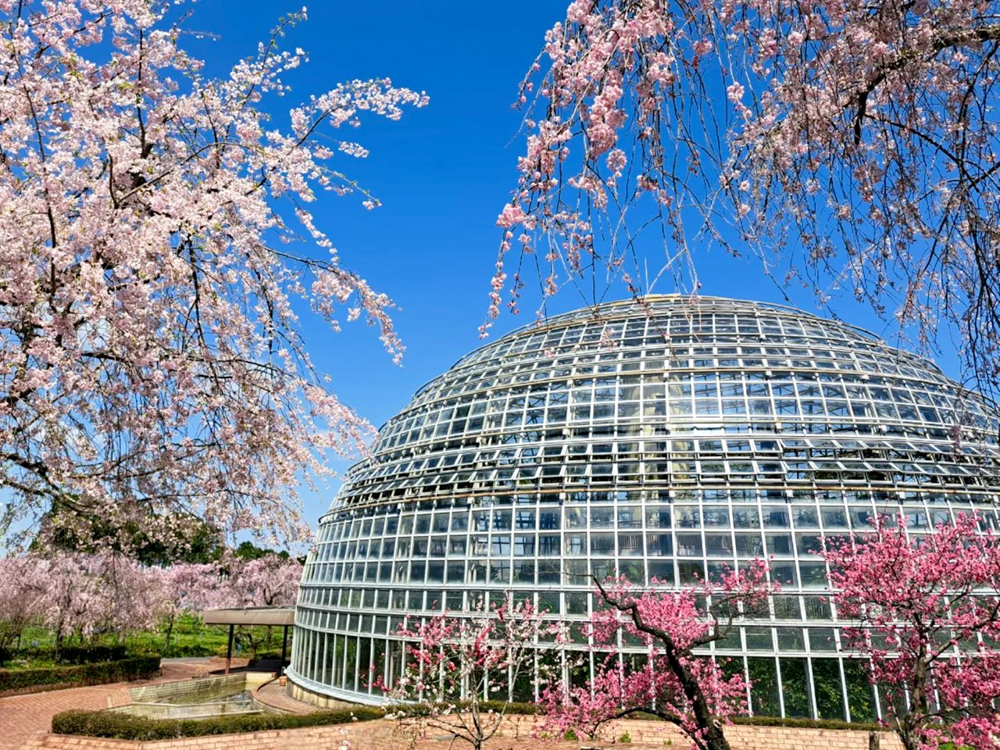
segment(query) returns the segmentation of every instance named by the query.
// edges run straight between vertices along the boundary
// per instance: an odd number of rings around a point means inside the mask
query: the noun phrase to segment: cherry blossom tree
[[[754,561],[746,570],[725,573],[717,583],[709,582],[676,590],[638,586],[623,578],[597,582],[597,593],[607,606],[593,615],[591,630],[596,657],[594,678],[585,686],[571,687],[559,682],[548,687],[542,696],[547,715],[547,727],[561,733],[571,729],[594,737],[605,723],[637,713],[651,713],[676,725],[691,738],[692,746],[704,750],[729,750],[722,723],[734,714],[745,713],[747,686],[741,670],[730,676],[712,658],[696,655],[695,651],[727,636],[737,618],[767,612],[769,595],[778,591],[778,586],[769,582],[766,563]],[[619,637],[639,642],[648,650],[639,660],[620,650]]]
[[[64,553],[48,557],[33,554],[26,557],[34,567],[33,578],[40,588],[37,605],[43,624],[55,633],[57,658],[66,638],[75,635],[82,641],[98,633],[114,633],[120,640],[127,634],[155,627],[162,606],[162,588],[156,572],[123,555],[111,553],[93,554]]]
[[[322,192],[356,193],[370,209],[379,203],[346,175],[346,161],[368,153],[358,142],[337,138],[338,130],[371,116],[398,119],[406,106],[423,107],[427,97],[381,79],[343,83],[272,119],[267,102],[288,92],[281,76],[307,60],[302,50],[282,51],[277,42],[302,13],[284,19],[272,37],[220,79],[204,76],[201,62],[180,46],[184,36],[173,1],[153,0],[0,0],[0,353],[0,488],[14,496],[3,519],[7,524],[53,511],[53,521],[85,536],[89,524],[174,536],[187,519],[225,531],[269,529],[288,538],[303,533],[295,488],[303,478],[324,475],[329,451],[355,451],[371,428],[336,398],[311,363],[297,321],[306,304],[336,331],[341,320],[367,319],[395,359],[404,351],[389,320],[390,300],[344,266],[329,237],[315,224],[310,207]]]
[[[169,653],[174,626],[178,616],[183,613],[201,612],[207,609],[224,608],[232,603],[232,595],[228,583],[223,577],[222,572],[217,564],[177,563],[168,567],[152,569],[152,574],[157,576],[159,597],[155,609],[156,613],[166,621],[166,631],[164,639],[164,653]]]
[[[40,570],[33,556],[24,555],[0,558],[0,665],[4,661],[25,628],[40,618],[40,601],[47,582],[40,576]]]
[[[543,297],[571,284],[596,302],[616,279],[638,297],[668,278],[682,291],[696,292],[699,286],[692,248],[718,244],[737,255],[755,249],[776,281],[812,287],[821,303],[839,292],[862,299],[931,346],[940,327],[963,333],[962,355],[982,387],[998,388],[1000,371],[995,365],[1000,333],[1000,279],[996,257],[1000,237],[994,213],[1000,197],[1000,153],[996,123],[1000,5],[994,0],[725,0],[693,3],[674,0],[572,0],[564,20],[546,33],[544,50],[521,85],[521,103],[526,107],[527,147],[519,163],[520,183],[497,221],[505,233],[493,285],[490,315],[496,317],[507,293],[513,307],[530,271],[539,277]],[[651,243],[639,235],[650,225],[657,236]],[[662,259],[648,252],[649,245],[663,246]]]
[[[39,604],[43,619],[43,624],[54,632],[56,657],[58,659],[65,639],[76,634],[82,639],[93,634],[102,620],[104,611],[100,590],[99,561],[94,555],[61,554],[50,558],[36,558],[41,577],[48,582]]]
[[[232,557],[227,565],[229,572],[228,588],[229,606],[244,607],[270,607],[293,606],[296,602],[303,571],[303,565],[295,558],[275,553],[268,553],[260,557],[249,560]],[[254,639],[252,630],[241,628],[241,635],[246,638],[255,654],[257,645]],[[264,647],[270,648],[274,629],[267,625]]]
[[[0,649],[8,647],[26,625],[36,621],[54,631],[57,659],[66,638],[75,635],[82,641],[98,633],[113,633],[119,637],[155,626],[161,603],[161,589],[157,572],[121,555],[65,553],[45,556],[35,553],[0,559]]]
[[[101,590],[99,595],[104,606],[104,628],[116,634],[121,641],[128,634],[157,628],[161,614],[160,606],[162,601],[159,577],[154,570],[122,554],[102,554],[103,568],[100,573]]]
[[[179,563],[163,568],[147,568],[147,575],[153,579],[154,601],[151,607],[156,616],[166,622],[165,650],[169,648],[176,617],[183,613],[199,613],[209,609],[290,606],[295,605],[302,574],[302,565],[296,558],[269,551],[248,560],[232,553],[225,554],[220,562],[204,564]],[[251,629],[241,628],[240,636],[248,640],[253,650],[256,646]],[[266,644],[270,645],[272,629],[268,626]]]
[[[231,603],[227,606],[246,607],[268,607],[293,606],[296,602],[303,571],[303,566],[296,558],[275,553],[269,553],[253,560],[230,559],[226,565],[229,571],[228,587]]]
[[[944,740],[979,750],[994,748],[1000,725],[994,702],[1000,699],[1000,567],[1000,538],[976,516],[959,515],[953,524],[940,525],[931,534],[919,535],[907,530],[906,517],[875,519],[872,533],[856,539],[827,540],[823,555],[832,567],[830,579],[839,616],[856,624],[845,632],[849,644],[869,666],[871,680],[884,692],[888,721],[907,750],[933,750]]]
[[[386,685],[380,676],[374,682],[395,703],[397,716],[414,738],[444,732],[479,749],[499,731],[506,715],[508,688],[524,677],[534,679],[538,649],[544,644],[559,645],[564,638],[561,624],[545,621],[542,613],[530,602],[515,599],[508,591],[501,602],[487,610],[482,608],[470,617],[437,616],[413,625],[405,622],[397,634],[411,642],[406,647],[409,657],[402,675],[394,685]],[[500,705],[485,705],[487,700],[502,700]]]

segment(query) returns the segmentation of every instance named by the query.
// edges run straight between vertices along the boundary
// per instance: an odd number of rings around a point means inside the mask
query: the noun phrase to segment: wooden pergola
[[[258,626],[283,626],[282,652],[282,664],[286,661],[288,633],[288,628],[294,624],[294,607],[258,607],[257,608],[204,610],[201,614],[203,621],[206,625],[229,625],[229,631],[227,648],[225,674],[229,674],[231,662],[235,626],[239,625]]]

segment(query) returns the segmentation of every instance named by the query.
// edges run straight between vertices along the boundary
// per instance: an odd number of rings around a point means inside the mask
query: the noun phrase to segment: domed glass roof
[[[377,702],[368,673],[394,677],[404,649],[395,632],[404,615],[467,612],[477,600],[513,590],[563,620],[585,622],[591,610],[590,577],[619,573],[643,582],[653,578],[679,586],[756,557],[773,557],[772,572],[784,584],[770,620],[743,627],[710,651],[734,658],[756,683],[751,703],[760,713],[858,719],[877,716],[877,697],[851,662],[840,658],[837,616],[825,599],[826,569],[814,555],[822,535],[864,530],[873,514],[906,512],[913,533],[922,533],[961,510],[978,509],[994,524],[998,479],[997,412],[991,404],[948,379],[931,362],[891,347],[863,330],[774,305],[715,298],[670,296],[602,305],[529,325],[471,353],[418,391],[404,410],[381,427],[370,457],[353,467],[322,523],[302,581],[291,676],[300,693]],[[535,686],[518,685],[514,697],[531,698]]]

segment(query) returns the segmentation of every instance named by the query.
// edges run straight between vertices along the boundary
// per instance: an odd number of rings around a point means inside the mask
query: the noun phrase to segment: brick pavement
[[[114,683],[20,695],[0,698],[0,750],[19,750],[31,736],[50,731],[52,717],[59,712],[72,709],[99,709],[131,703],[128,688],[142,685],[190,678],[219,668],[220,664],[213,660],[208,662],[164,662],[159,677],[148,680]]]
[[[340,726],[257,732],[239,735],[218,735],[161,742],[134,742],[47,734],[53,714],[73,708],[97,709],[129,703],[128,687],[188,678],[217,668],[216,664],[164,663],[162,674],[154,680],[87,687],[10,697],[0,699],[0,750],[285,750],[338,750],[346,746],[353,750],[445,750],[453,745],[451,739],[439,731],[430,731],[425,738],[415,740],[391,721],[362,722]],[[735,750],[868,750],[867,732],[739,726],[727,728],[727,736]],[[671,726],[660,722],[628,721],[609,727],[603,741],[587,742],[545,741],[545,750],[578,750],[582,745],[595,747],[624,746],[621,735],[628,733],[628,742],[638,750],[661,750],[687,747],[690,743]],[[533,734],[534,717],[508,717],[504,732],[487,744],[487,750],[532,750],[543,744]],[[882,735],[882,747],[888,750],[899,750],[898,741],[890,735]]]
[[[442,732],[431,732],[426,738],[413,741],[391,721],[382,720],[345,725],[198,737],[164,741],[129,741],[39,734],[28,741],[23,750],[345,750],[447,750],[464,746]],[[542,740],[534,736],[531,717],[522,717],[486,744],[486,750],[578,750],[583,747],[646,750],[683,750],[691,744],[673,728],[660,722],[629,721],[610,727],[603,739],[591,741]],[[868,750],[868,733],[861,731],[805,729],[738,726],[727,729],[727,737],[735,750]],[[900,750],[900,745],[894,737],[882,735],[883,750]]]

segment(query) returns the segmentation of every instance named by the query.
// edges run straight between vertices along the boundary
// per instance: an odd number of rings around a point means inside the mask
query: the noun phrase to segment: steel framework
[[[856,328],[777,306],[725,299],[665,296],[577,311],[521,329],[471,353],[418,391],[405,409],[381,428],[370,458],[354,466],[320,526],[305,571],[297,609],[290,679],[310,694],[379,703],[372,676],[392,681],[404,659],[404,644],[394,635],[403,617],[468,612],[475,601],[513,590],[570,624],[577,641],[594,604],[589,576],[623,575],[681,586],[758,556],[772,557],[772,573],[784,585],[768,619],[743,623],[708,652],[746,671],[753,684],[750,705],[759,714],[864,720],[880,716],[879,695],[867,684],[860,664],[841,652],[838,616],[826,599],[826,568],[815,556],[821,537],[865,530],[873,514],[905,512],[912,534],[927,533],[959,511],[977,510],[995,526],[998,485],[998,417],[993,405],[944,376],[935,365]],[[514,699],[532,699],[537,688],[530,680],[510,687]],[[567,669],[567,680],[586,680],[589,669]]]

